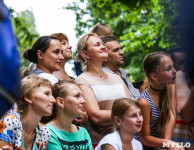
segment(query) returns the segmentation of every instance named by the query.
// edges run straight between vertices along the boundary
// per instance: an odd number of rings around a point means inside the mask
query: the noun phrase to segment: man
[[[104,43],[108,50],[108,58],[106,62],[104,62],[103,71],[108,72],[106,73],[111,73],[119,75],[122,79],[126,85],[130,94],[130,95],[133,100],[137,100],[140,94],[138,89],[134,88],[134,87],[130,80],[129,79],[129,74],[121,68],[121,66],[124,62],[123,61],[123,56],[124,52],[121,50],[121,46],[120,45],[117,41],[117,39],[116,37],[107,35],[108,36],[105,36],[101,37],[101,39]]]

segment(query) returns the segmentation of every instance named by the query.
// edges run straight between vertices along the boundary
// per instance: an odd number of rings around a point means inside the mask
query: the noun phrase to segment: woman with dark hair
[[[69,43],[68,37],[63,33],[55,33],[50,36],[56,37],[61,43],[62,45],[62,54],[64,58],[62,61],[62,63],[61,67],[59,71],[55,71],[54,70],[53,75],[56,77],[60,80],[69,80],[74,78],[72,77],[71,77],[66,73],[65,69],[65,65],[72,57],[72,49],[71,51],[72,46]]]
[[[22,89],[19,100],[17,102],[18,109],[16,113],[12,113],[5,116],[0,120],[0,149],[7,149],[12,148],[15,150],[30,150],[34,149],[45,150],[49,140],[50,136],[50,130],[44,125],[40,123],[42,116],[48,116],[52,114],[53,104],[55,103],[55,99],[52,95],[51,87],[52,87],[51,83],[46,79],[38,77],[37,75],[31,75],[26,77],[22,81]]]
[[[62,64],[62,60],[65,58],[62,55],[62,45],[59,40],[55,37],[49,36],[42,36],[35,42],[31,49],[27,49],[24,53],[23,55],[25,59],[27,59],[31,62],[36,63],[36,69],[29,73],[32,74],[36,74],[40,77],[46,78],[47,79],[53,84],[57,82],[59,80],[54,76],[51,74],[55,71],[61,70],[60,69]]]

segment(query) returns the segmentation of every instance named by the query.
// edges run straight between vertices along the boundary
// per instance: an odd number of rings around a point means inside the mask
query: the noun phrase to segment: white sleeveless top
[[[126,95],[124,89],[124,83],[123,81],[118,75],[106,73],[108,74],[108,79],[104,80],[105,79],[96,78],[95,76],[87,74],[88,73],[82,73],[75,81],[79,84],[84,85],[92,89],[96,97],[98,103],[99,102],[105,100],[114,100],[118,98],[126,98]]]

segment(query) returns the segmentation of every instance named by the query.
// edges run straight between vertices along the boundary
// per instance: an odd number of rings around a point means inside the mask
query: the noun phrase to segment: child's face
[[[170,57],[169,56],[165,56],[163,57],[162,57],[161,61],[160,68],[157,75],[158,78],[158,82],[162,84],[173,84],[175,83],[176,75],[176,69],[175,71],[173,63]]]
[[[139,108],[135,106],[131,106],[125,113],[122,118],[121,121],[120,131],[121,130],[122,130],[128,133],[133,135],[138,132],[140,132],[142,127],[143,119],[140,108]]]

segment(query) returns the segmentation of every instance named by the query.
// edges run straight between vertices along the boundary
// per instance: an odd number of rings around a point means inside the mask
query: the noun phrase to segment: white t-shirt
[[[103,138],[99,143],[95,149],[96,150],[101,150],[101,146],[104,144],[109,144],[115,148],[115,150],[122,150],[122,144],[120,136],[118,131],[114,131],[113,133],[109,134],[104,137]],[[140,142],[137,140],[133,138],[131,142],[132,146],[132,149],[135,150],[143,150],[143,146],[142,146],[141,142]]]

